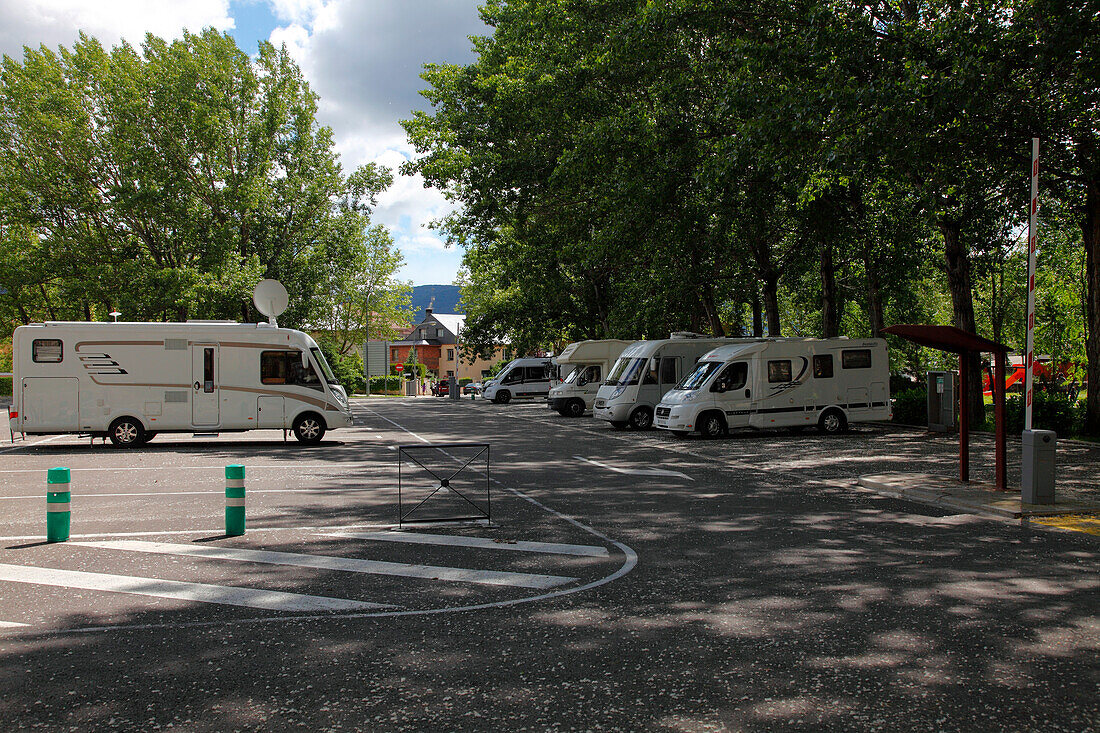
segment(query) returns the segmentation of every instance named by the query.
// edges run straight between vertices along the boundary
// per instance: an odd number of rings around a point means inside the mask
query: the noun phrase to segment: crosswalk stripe
[[[246,607],[265,610],[304,612],[333,611],[354,611],[393,607],[375,603],[276,591],[128,576],[17,565],[0,565],[0,581],[4,581],[87,590],[117,592],[145,596]]]
[[[400,563],[275,551],[212,547],[202,547],[178,544],[121,540],[102,542],[78,542],[69,544],[107,549],[284,565],[369,574],[408,577],[540,589],[550,588],[577,580],[577,578],[569,577]]]
[[[502,542],[487,538],[404,532],[332,532],[323,534],[329,536],[395,542],[513,551],[592,557],[609,557],[609,551],[606,547],[525,541],[514,541]]]

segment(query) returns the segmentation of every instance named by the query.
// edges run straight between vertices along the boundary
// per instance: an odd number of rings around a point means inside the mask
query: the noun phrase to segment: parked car
[[[434,395],[444,397],[449,395],[449,381],[439,381],[433,390]]]
[[[481,383],[477,382],[471,382],[464,385],[462,392],[467,395],[472,394],[479,394],[481,390]]]

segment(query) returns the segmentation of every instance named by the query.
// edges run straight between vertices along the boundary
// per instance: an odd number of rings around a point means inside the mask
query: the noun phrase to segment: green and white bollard
[[[234,464],[226,466],[225,471],[226,484],[225,495],[225,535],[230,536],[237,536],[245,534],[245,465]]]
[[[62,542],[68,540],[70,535],[71,515],[70,469],[65,467],[49,468],[47,475],[47,542]]]

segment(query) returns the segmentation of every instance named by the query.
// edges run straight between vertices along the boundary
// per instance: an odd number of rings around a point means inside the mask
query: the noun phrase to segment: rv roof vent
[[[696,339],[707,338],[705,335],[693,332],[681,331],[670,333],[670,338],[675,339]]]

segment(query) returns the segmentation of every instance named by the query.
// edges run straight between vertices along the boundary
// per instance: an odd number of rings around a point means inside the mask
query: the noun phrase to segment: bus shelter
[[[967,407],[969,392],[970,355],[988,352],[994,355],[994,373],[991,382],[994,404],[995,442],[995,490],[1007,491],[1006,452],[1005,378],[1008,347],[952,326],[901,324],[883,328],[882,332],[900,337],[916,344],[959,355],[960,372],[959,405],[959,477],[961,482],[969,482],[969,416]]]

